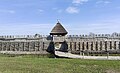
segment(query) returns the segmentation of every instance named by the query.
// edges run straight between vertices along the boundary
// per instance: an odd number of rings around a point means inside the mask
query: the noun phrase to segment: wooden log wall
[[[44,42],[35,41],[31,42],[17,42],[13,41],[15,42],[7,41],[3,41],[1,42],[0,43],[0,51],[41,51],[46,50],[49,44],[49,42],[46,43]]]
[[[69,50],[73,51],[77,51],[82,50],[83,51],[87,50],[94,51],[98,51],[105,50],[106,51],[111,50],[115,50],[120,49],[120,41],[93,41],[89,42],[90,41],[86,42],[68,42],[69,44],[69,48],[68,46]]]

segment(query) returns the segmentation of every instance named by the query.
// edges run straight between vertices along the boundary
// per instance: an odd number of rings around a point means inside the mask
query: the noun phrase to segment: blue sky
[[[91,32],[100,34],[105,33],[107,33],[120,32],[120,4],[120,0],[0,0],[0,35],[33,35],[37,33],[40,34],[47,35],[55,25],[57,23],[57,19],[59,19],[59,20],[64,27],[65,27],[69,34],[88,34]]]

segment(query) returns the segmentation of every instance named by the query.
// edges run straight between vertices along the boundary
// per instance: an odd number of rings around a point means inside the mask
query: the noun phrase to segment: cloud
[[[2,9],[1,8],[0,13],[7,13],[14,14],[16,12],[13,10],[6,10]]]
[[[110,1],[100,0],[101,1],[97,1],[96,4],[107,4],[112,3]]]
[[[73,3],[78,4],[82,4],[86,2],[88,2],[88,0],[73,0],[72,4]]]
[[[104,1],[105,5],[106,4],[112,3],[109,1]]]
[[[79,13],[79,9],[76,7],[68,7],[66,10],[66,12],[73,14],[74,13]]]
[[[98,1],[97,1],[95,6],[98,7],[104,7],[112,2],[108,1],[109,0],[100,0]]]

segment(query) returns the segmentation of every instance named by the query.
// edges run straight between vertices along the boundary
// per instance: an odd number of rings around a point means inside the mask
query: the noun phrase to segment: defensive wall
[[[94,34],[92,33],[88,35],[67,35],[63,37],[64,36],[58,37],[54,37],[54,38],[50,35],[42,35],[38,34],[32,35],[23,35],[9,36],[11,35],[7,36],[0,36],[0,51],[10,51],[17,52],[15,51],[22,52],[39,52],[41,54],[45,53],[46,54],[48,49],[54,49],[52,50],[56,49],[54,47],[62,48],[61,52],[62,51],[64,51],[64,50],[68,52],[79,54],[83,53],[83,52],[87,54],[94,53],[120,53],[120,34],[116,33],[110,34]],[[59,43],[62,39],[64,42],[60,42],[64,44],[60,45],[59,45],[58,41]],[[51,41],[53,45],[49,45],[51,44]]]

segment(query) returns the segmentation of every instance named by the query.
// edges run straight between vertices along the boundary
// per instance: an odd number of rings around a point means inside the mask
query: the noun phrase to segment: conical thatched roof
[[[58,22],[55,26],[50,33],[50,35],[66,35],[68,33],[62,25]]]

